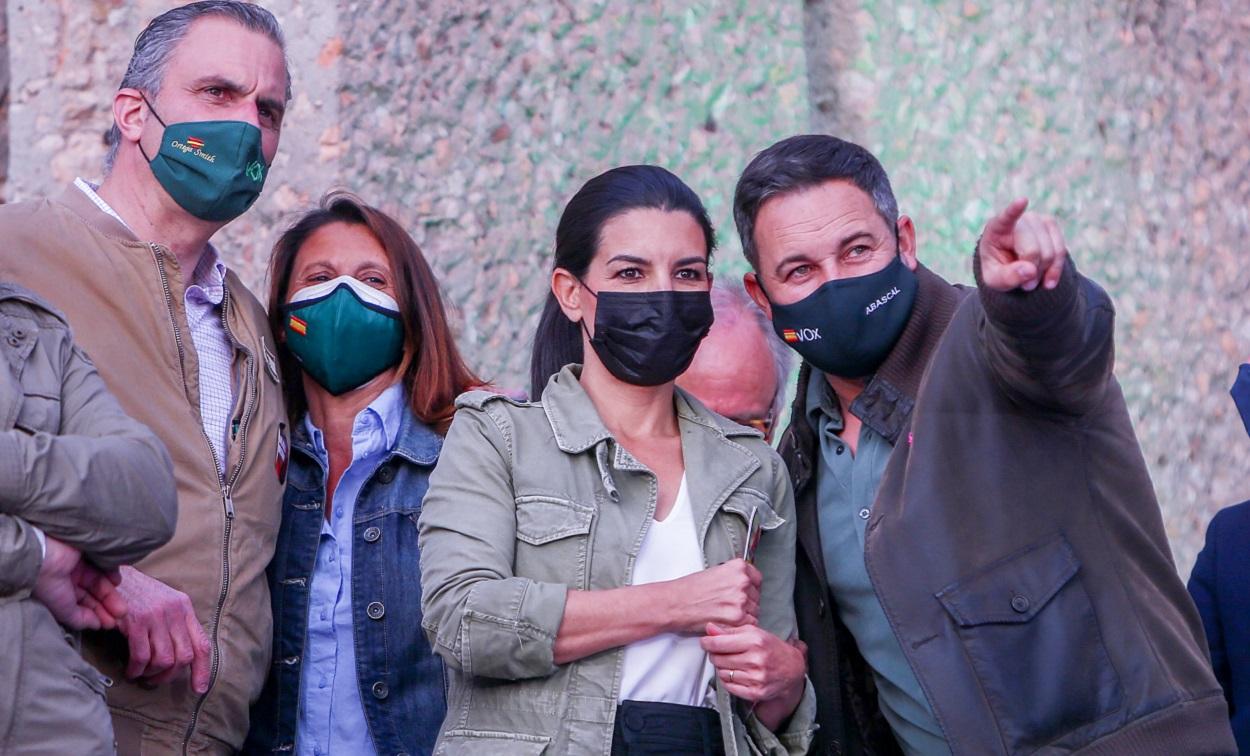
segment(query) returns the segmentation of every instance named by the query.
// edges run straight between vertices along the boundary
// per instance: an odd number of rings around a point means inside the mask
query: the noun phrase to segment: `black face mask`
[[[597,300],[594,334],[590,339],[591,346],[608,371],[621,381],[640,386],[657,386],[673,380],[689,366],[701,341],[709,331],[714,318],[709,291],[595,292],[582,284]]]
[[[812,365],[825,373],[845,378],[862,378],[873,374],[892,350],[910,317],[918,286],[917,276],[897,257],[881,271],[858,277],[829,281],[800,301],[786,305],[771,303],[774,329],[782,339]]]

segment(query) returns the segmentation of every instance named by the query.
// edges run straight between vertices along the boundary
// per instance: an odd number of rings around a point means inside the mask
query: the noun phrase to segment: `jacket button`
[[[380,620],[385,614],[385,608],[382,602],[373,601],[367,607],[367,614],[371,619]]]
[[[845,447],[844,445],[838,445],[835,449],[836,456],[837,455],[841,455],[844,453]]]
[[[822,599],[818,601],[818,607],[817,605],[818,612],[818,616],[823,617],[825,613],[826,609],[826,602]]]
[[[389,695],[389,689],[385,682],[378,681],[373,684],[371,691],[374,697],[380,700],[386,699]]]
[[[395,474],[395,466],[387,464],[389,465],[384,465],[378,469],[377,476],[378,481],[383,484],[389,484],[394,480]]]
[[[1020,595],[1015,595],[1011,600],[1011,608],[1018,613],[1024,613],[1028,611],[1030,607],[1030,602],[1027,597]]]
[[[372,543],[378,541],[381,536],[381,529],[375,526],[369,526],[364,532],[363,537],[366,542]]]
[[[862,519],[867,520],[871,513],[869,509],[865,507],[866,508],[861,508],[858,512],[858,516]]]

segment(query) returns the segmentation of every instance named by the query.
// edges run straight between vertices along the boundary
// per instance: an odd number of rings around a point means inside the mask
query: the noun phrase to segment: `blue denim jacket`
[[[353,525],[352,602],[360,693],[373,742],[379,754],[427,754],[432,752],[445,712],[445,679],[441,660],[433,654],[421,627],[421,593],[418,566],[417,520],[430,475],[442,446],[442,438],[406,411],[395,446],[364,485],[356,502]],[[292,435],[292,451],[282,521],[275,557],[268,570],[274,619],[273,659],[262,695],[251,710],[251,727],[243,753],[286,753],[294,751],[300,691],[301,660],[306,639],[309,593],[323,519],[325,471],[318,460],[303,423],[296,423]]]

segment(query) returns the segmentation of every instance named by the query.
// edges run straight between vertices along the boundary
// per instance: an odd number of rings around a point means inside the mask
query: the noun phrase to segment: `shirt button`
[[[1020,595],[1015,595],[1011,600],[1011,608],[1018,613],[1024,613],[1028,611],[1030,607],[1030,602],[1027,597]]]
[[[381,536],[381,529],[375,526],[369,526],[364,532],[363,536],[365,541],[371,543],[378,541]]]
[[[336,511],[335,509],[335,516],[336,518],[340,518],[344,515],[341,509],[337,509]]]
[[[328,561],[332,563],[335,562],[336,558],[334,554],[335,553],[330,553],[328,559]]]
[[[866,508],[861,508],[858,512],[858,516],[862,519],[867,520],[870,515],[870,509]]]
[[[842,455],[844,453],[845,447],[844,445],[838,445],[835,449],[835,453],[838,455]]]
[[[389,688],[384,682],[378,681],[373,684],[371,691],[375,698],[382,700],[388,697],[389,693]]]
[[[327,612],[323,609],[320,613],[320,619],[324,622],[327,618]]]
[[[327,679],[323,677],[323,678],[320,679],[319,684],[319,688],[322,689],[326,688],[328,683],[327,684]]]
[[[367,606],[367,614],[371,619],[378,620],[382,619],[385,614],[385,608],[382,602],[374,601]]]

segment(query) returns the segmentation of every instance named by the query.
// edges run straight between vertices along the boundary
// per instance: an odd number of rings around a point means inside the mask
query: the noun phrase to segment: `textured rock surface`
[[[917,219],[922,258],[952,279],[970,280],[969,253],[985,218],[1015,195],[1030,196],[1037,208],[1060,216],[1081,269],[1104,283],[1118,305],[1118,371],[1155,481],[1179,569],[1187,577],[1211,513],[1250,494],[1245,463],[1250,444],[1226,393],[1238,364],[1250,350],[1250,312],[1245,251],[1250,173],[1250,54],[1242,42],[1250,26],[1247,10],[1233,1],[992,3],[970,0],[864,2],[837,32],[861,41],[850,64],[812,89],[835,88],[841,107],[864,116],[856,136],[879,153],[891,174],[902,210]]]
[[[744,270],[728,215],[732,184],[749,155],[780,136],[814,127],[846,134],[878,150],[891,173],[903,209],[917,219],[924,258],[950,278],[968,281],[968,252],[986,215],[1018,193],[1062,218],[1082,269],[1104,281],[1119,307],[1119,370],[1161,498],[1181,571],[1186,575],[1213,509],[1250,495],[1242,470],[1250,445],[1225,394],[1236,364],[1250,349],[1244,256],[1250,186],[1250,55],[1243,44],[1250,15],[1233,0],[995,3],[980,0],[855,0],[638,2],[275,0],[267,4],[285,25],[296,92],[275,166],[261,202],[218,239],[230,262],[259,288],[269,247],[291,217],[330,187],[348,188],[397,214],[423,245],[443,280],[469,359],[502,385],[523,386],[531,329],[543,296],[555,223],[564,201],[586,178],[612,165],[646,160],[667,165],[690,182],[708,203],[723,239],[717,271],[728,276]],[[53,192],[76,175],[97,176],[110,100],[137,33],[169,0],[6,1],[11,83],[7,134],[12,149],[0,173],[6,201]]]

